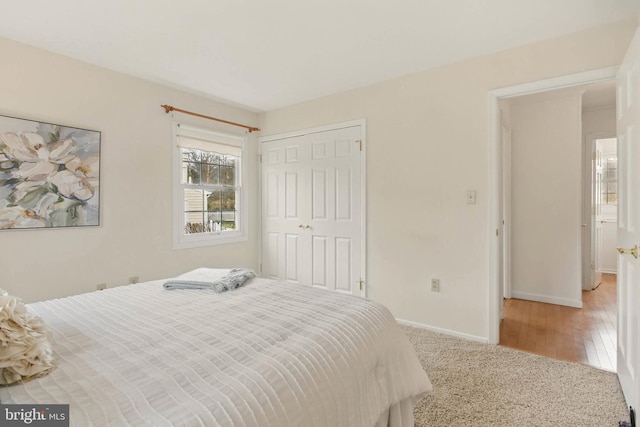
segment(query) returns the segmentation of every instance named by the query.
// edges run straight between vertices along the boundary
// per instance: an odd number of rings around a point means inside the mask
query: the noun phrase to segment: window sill
[[[228,232],[230,233],[218,234],[181,235],[174,239],[173,249],[183,249],[230,244],[246,241],[248,240],[245,234],[241,232]]]

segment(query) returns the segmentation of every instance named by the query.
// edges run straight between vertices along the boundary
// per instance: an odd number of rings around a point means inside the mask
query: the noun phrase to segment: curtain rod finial
[[[162,105],[160,106],[164,108],[166,113],[168,113],[174,110],[174,107],[167,105]]]

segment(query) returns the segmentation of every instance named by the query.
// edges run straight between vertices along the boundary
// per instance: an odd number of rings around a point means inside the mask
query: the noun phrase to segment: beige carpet
[[[619,421],[629,419],[623,396],[615,374],[586,366],[552,359],[502,347],[469,341],[407,326],[401,326],[414,345],[421,362],[434,386],[434,392],[419,403],[414,410],[416,427],[436,426],[521,427],[537,426],[617,427]]]

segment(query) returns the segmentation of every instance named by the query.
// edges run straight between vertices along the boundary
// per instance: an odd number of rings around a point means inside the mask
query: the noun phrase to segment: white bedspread
[[[48,376],[24,384],[0,388],[0,400],[4,403],[70,403],[71,426],[291,426],[372,427],[391,408],[410,398],[420,398],[432,388],[410,344],[386,308],[362,298],[337,294],[297,285],[256,278],[240,288],[220,294],[201,290],[164,290],[161,280],[27,305],[53,330],[53,348],[59,366]]]

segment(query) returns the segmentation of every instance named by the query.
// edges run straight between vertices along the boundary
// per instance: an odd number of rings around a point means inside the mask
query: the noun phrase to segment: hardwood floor
[[[616,371],[616,275],[604,274],[602,284],[593,291],[583,291],[583,309],[578,309],[564,306],[514,299],[505,300],[504,318],[500,327],[500,345],[563,360],[580,363],[611,371]]]

